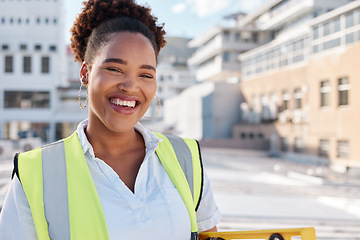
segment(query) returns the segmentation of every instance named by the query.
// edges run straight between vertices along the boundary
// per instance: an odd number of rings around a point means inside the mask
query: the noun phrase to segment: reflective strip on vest
[[[94,240],[101,239],[108,240],[109,238],[105,219],[97,192],[93,181],[76,132],[68,138],[50,145],[20,154],[18,160],[19,176],[30,206],[37,235],[39,240],[74,240],[81,239]],[[202,165],[196,140],[184,139],[173,136],[165,136],[161,134],[155,133],[159,138],[163,139],[156,152],[165,169],[182,197],[189,213],[191,224],[192,236],[198,232],[195,209],[200,202],[202,187]]]
[[[19,172],[19,176],[29,203],[31,210],[37,235],[39,240],[58,240],[69,239],[76,240],[80,239],[95,240],[101,239],[108,240],[109,238],[105,219],[97,192],[94,184],[80,143],[76,131],[73,135],[66,139],[45,147],[20,154],[18,160]],[[49,161],[42,166],[42,154],[44,160]],[[65,183],[59,183],[61,179],[65,180]],[[55,176],[50,174],[55,172]],[[65,221],[58,225],[60,221]]]
[[[192,156],[191,152],[189,148],[183,139],[179,137],[171,135],[164,135],[170,142],[175,152],[175,154],[180,165],[187,180],[193,199],[194,199],[193,188],[194,190],[193,175]]]
[[[189,171],[188,168],[193,165],[193,162],[201,162],[199,157],[197,161],[192,159],[192,152],[198,152],[199,150],[197,146],[194,150],[194,145],[189,145],[182,139],[178,137],[174,136],[165,136],[159,133],[154,133],[163,141],[159,143],[159,147],[156,152],[165,169],[181,196],[187,208],[191,222],[191,229],[192,235],[198,232],[195,209],[199,199],[193,199],[193,193],[190,188],[194,189],[194,186],[201,188],[197,181],[196,185],[194,185],[194,180],[193,170]],[[189,181],[192,182],[191,187],[186,178],[191,173],[192,175]],[[202,174],[197,171],[195,175],[201,175],[200,177],[202,186]],[[160,147],[168,150],[166,151],[159,151]],[[182,166],[184,166],[185,171],[181,171]],[[198,180],[198,176],[194,177]],[[192,141],[196,143],[193,139]]]
[[[67,182],[66,163],[63,159],[65,159],[64,142],[59,142],[52,145],[48,146],[42,148],[42,165],[44,170],[43,173],[43,198],[45,210],[45,216],[48,226],[49,235],[51,239],[59,239],[70,240],[70,235],[69,214]],[[61,229],[61,231],[57,231],[57,229]]]

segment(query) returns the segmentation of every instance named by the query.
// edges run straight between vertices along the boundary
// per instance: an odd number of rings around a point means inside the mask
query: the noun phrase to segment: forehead
[[[130,60],[138,56],[142,56],[143,60],[152,60],[152,59],[156,61],[156,57],[154,48],[149,39],[143,35],[139,33],[123,32],[113,34],[110,38],[110,41],[104,46],[100,55],[102,54],[107,57],[116,57],[116,55],[122,55],[123,57],[127,56]]]

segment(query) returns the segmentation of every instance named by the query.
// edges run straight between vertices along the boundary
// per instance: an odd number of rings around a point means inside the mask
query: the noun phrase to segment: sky
[[[159,23],[165,23],[165,29],[168,36],[178,36],[192,38],[197,37],[213,26],[221,21],[224,16],[238,12],[243,12],[247,13],[255,9],[267,0],[137,0],[137,3],[144,5],[149,5],[152,9],[152,14],[157,17]],[[68,33],[76,16],[78,15],[82,7],[82,0],[65,0],[65,23],[66,33]],[[69,42],[70,35],[66,35],[66,41]]]

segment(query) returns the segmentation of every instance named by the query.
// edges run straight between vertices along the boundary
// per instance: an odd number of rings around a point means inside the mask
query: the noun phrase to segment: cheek
[[[154,82],[149,84],[147,88],[147,93],[150,97],[152,99],[156,93],[157,87],[156,81]]]
[[[97,81],[91,81],[93,82],[89,82],[88,89],[88,94],[90,102],[90,103],[95,104],[99,103],[101,100],[103,94],[102,93],[102,89],[105,89],[105,86],[103,82]]]

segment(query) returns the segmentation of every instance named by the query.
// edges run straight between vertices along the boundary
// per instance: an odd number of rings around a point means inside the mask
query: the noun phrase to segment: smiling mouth
[[[135,108],[138,103],[138,102],[134,100],[128,101],[122,100],[118,98],[111,98],[110,101],[114,104],[118,106],[133,108]]]

